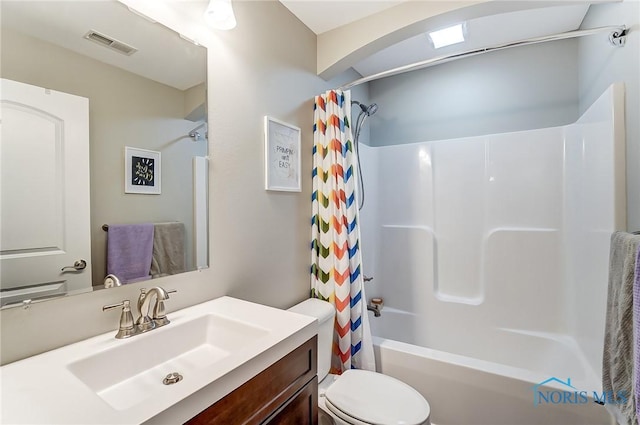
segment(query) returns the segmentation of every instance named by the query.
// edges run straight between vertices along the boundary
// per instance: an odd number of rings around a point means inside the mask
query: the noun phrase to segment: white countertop
[[[0,370],[1,391],[0,396],[1,424],[125,424],[182,422],[190,418],[229,393],[272,364],[317,333],[317,323],[314,318],[228,297],[223,297],[168,314],[171,323],[165,327],[131,338],[118,340],[114,338],[116,330],[67,346],[3,366]],[[149,397],[130,406],[125,403],[118,409],[106,401],[72,372],[69,366],[96,354],[123,347],[157,332],[159,336],[163,330],[211,313],[253,325],[258,325],[267,332],[244,345],[233,354],[211,364],[205,365],[176,384],[168,386],[159,385]],[[171,345],[170,338],[165,344]],[[104,366],[113,368],[113,364]]]

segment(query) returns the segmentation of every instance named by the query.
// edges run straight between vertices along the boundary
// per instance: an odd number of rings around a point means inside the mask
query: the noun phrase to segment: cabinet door
[[[284,357],[217,402],[186,422],[186,425],[256,425],[264,423],[296,396],[305,387],[314,386],[317,393],[317,336],[314,336]],[[316,424],[318,416],[316,412],[316,422],[299,422]],[[313,397],[313,403],[317,406],[317,398]],[[299,424],[295,421],[286,423]]]
[[[289,400],[272,416],[265,421],[264,424],[275,425],[318,425],[317,386],[317,376],[311,381]]]

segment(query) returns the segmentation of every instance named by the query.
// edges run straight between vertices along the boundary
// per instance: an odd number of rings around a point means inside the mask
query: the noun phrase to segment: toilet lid
[[[423,424],[430,416],[430,407],[427,401],[412,387],[394,378],[378,373],[361,370],[347,370],[326,390],[325,397],[328,402],[343,413],[362,422],[379,425],[394,425],[398,424],[411,425]]]

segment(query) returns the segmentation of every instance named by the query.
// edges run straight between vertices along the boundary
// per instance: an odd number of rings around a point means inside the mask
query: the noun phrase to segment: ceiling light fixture
[[[205,20],[209,25],[216,29],[225,30],[233,29],[236,25],[236,21],[231,2],[231,0],[210,0],[204,14]]]
[[[465,31],[464,24],[459,24],[439,30],[431,32],[429,32],[428,36],[434,48],[438,49],[439,48],[454,44],[460,43],[465,41],[464,33]]]

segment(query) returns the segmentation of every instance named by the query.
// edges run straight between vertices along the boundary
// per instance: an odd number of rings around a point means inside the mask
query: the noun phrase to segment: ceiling
[[[96,1],[10,1],[4,0],[0,2],[2,26],[65,48],[75,52],[181,90],[185,90],[204,82],[206,77],[206,49],[183,39],[179,34],[160,24],[132,13],[126,6],[116,0]],[[134,47],[139,50],[129,56],[116,52],[97,43],[86,40],[83,36],[91,29]],[[184,5],[183,7],[200,7],[203,11],[207,3],[199,1]]]
[[[320,34],[369,16],[409,0],[307,0],[279,0],[286,7],[316,34]]]
[[[175,32],[130,12],[126,6],[116,0],[72,2],[42,1],[4,1],[0,3],[2,10],[2,25],[55,44],[179,89],[184,90],[205,81],[206,50],[183,39]],[[466,22],[468,40],[463,43],[435,50],[429,43],[426,34],[419,34],[380,51],[352,65],[356,71],[365,76],[451,53],[578,29],[588,9],[588,3],[576,2],[576,4],[526,10],[473,19]],[[279,0],[285,6],[317,35],[399,5],[407,0]],[[82,38],[91,28],[135,47],[139,50],[131,56],[122,55]],[[181,7],[198,7],[204,10],[206,0],[182,2]],[[159,45],[163,54],[158,56]]]
[[[425,33],[409,38],[376,53],[351,66],[363,76],[368,76],[402,66],[453,53],[493,46],[534,37],[549,35],[578,29],[589,7],[588,3],[576,2],[571,4],[498,14],[466,21],[467,41],[456,45],[435,49],[431,46]],[[355,1],[311,0],[280,0],[283,4],[314,32],[318,35],[397,5],[404,1],[377,1],[365,0]]]

